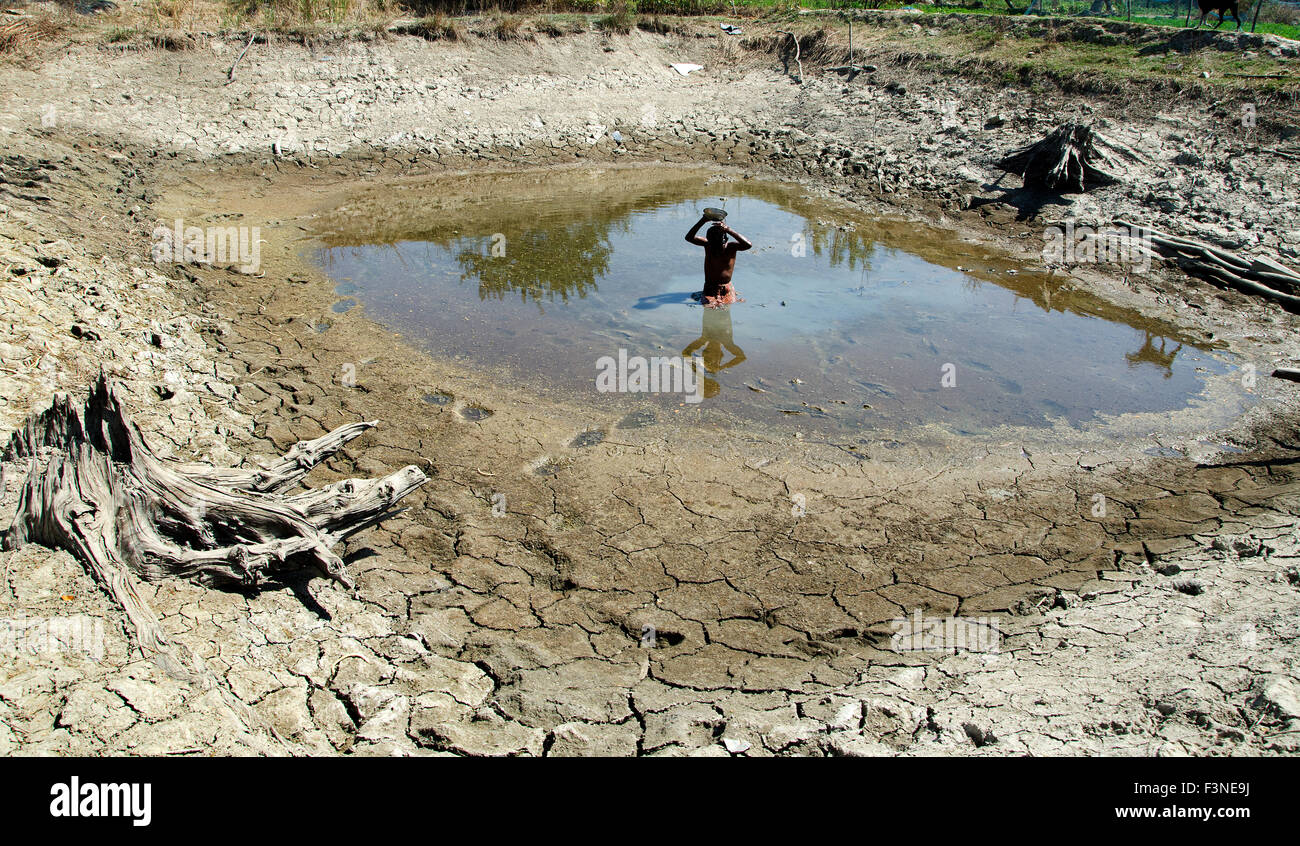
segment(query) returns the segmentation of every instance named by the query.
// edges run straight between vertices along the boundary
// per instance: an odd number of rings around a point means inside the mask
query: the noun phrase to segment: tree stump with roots
[[[11,527],[3,532],[3,547],[10,551],[30,542],[67,550],[80,560],[120,605],[133,626],[139,646],[175,677],[193,677],[173,652],[156,617],[136,591],[136,579],[190,578],[205,583],[256,586],[284,571],[310,566],[350,590],[355,587],[341,558],[331,551],[340,541],[400,511],[395,505],[429,479],[413,465],[380,479],[351,479],[293,494],[287,493],[312,469],[377,422],[350,423],[314,440],[299,442],[278,460],[254,470],[188,465],[157,457],[126,413],[106,378],[101,374],[80,411],[69,397],[56,398],[48,409],[29,418],[22,429],[13,434],[2,458],[5,463],[26,462],[27,473]]]
[[[1140,159],[1134,151],[1108,140],[1085,124],[1067,123],[1054,130],[1043,139],[1010,152],[996,164],[999,168],[1022,177],[1025,185],[1064,193],[1071,192],[1083,193],[1093,188],[1115,184],[1123,180],[1117,171],[1124,167],[1123,158],[1135,163]]]

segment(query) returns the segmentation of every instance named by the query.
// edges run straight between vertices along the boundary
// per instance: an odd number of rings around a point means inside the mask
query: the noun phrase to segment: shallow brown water
[[[669,414],[713,424],[730,420],[783,421],[829,430],[896,429],[934,422],[960,434],[984,431],[999,425],[1044,426],[1063,421],[1076,425],[1104,415],[1181,409],[1202,391],[1204,376],[1228,370],[1225,362],[1172,327],[1072,288],[1068,278],[1031,270],[945,231],[861,217],[845,208],[810,200],[791,187],[749,180],[720,179],[696,169],[633,168],[465,176],[363,189],[320,219],[322,247],[316,257],[336,281],[341,309],[360,301],[370,316],[413,337],[435,354],[468,359],[543,391],[558,391],[639,423]],[[738,256],[734,282],[744,302],[722,309],[703,309],[690,299],[702,286],[703,251],[682,239],[705,205],[727,208],[729,224],[753,240],[755,248]],[[598,359],[698,355],[706,372],[699,406],[677,393],[600,393]]]

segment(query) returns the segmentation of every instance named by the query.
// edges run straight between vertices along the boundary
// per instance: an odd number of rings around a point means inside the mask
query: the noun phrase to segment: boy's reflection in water
[[[707,373],[716,374],[723,370],[739,364],[747,359],[744,353],[734,342],[730,308],[702,308],[702,332],[700,337],[688,345],[682,352],[683,357],[689,359],[699,351]],[[717,380],[704,376],[704,397],[709,398],[716,396],[721,389]],[[729,361],[723,362],[725,353],[729,353],[733,356]]]

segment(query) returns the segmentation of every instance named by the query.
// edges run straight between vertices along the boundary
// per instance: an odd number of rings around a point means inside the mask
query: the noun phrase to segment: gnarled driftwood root
[[[1125,220],[1117,220],[1116,224],[1135,232],[1144,231],[1149,234],[1152,252],[1173,260],[1186,272],[1220,285],[1228,285],[1244,292],[1265,297],[1277,302],[1289,311],[1300,312],[1300,273],[1267,256],[1242,256],[1227,250],[1187,238],[1163,233],[1146,227],[1141,230]]]
[[[397,512],[396,503],[428,480],[423,472],[412,465],[381,479],[344,481],[293,495],[283,493],[341,447],[377,423],[351,423],[319,438],[298,443],[284,457],[259,470],[222,469],[167,461],[156,456],[125,412],[107,379],[101,374],[80,412],[68,397],[59,398],[12,436],[2,458],[6,462],[27,462],[27,473],[12,526],[2,534],[6,550],[31,542],[68,550],[84,563],[121,606],[134,627],[139,646],[175,676],[190,675],[174,655],[156,617],[137,592],[135,579],[192,578],[207,583],[237,583],[253,587],[278,572],[311,565],[350,590],[353,586],[343,561],[330,550],[343,539]]]

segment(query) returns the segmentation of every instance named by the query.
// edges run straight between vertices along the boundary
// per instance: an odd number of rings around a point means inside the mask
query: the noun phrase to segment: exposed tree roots
[[[1153,251],[1176,262],[1185,272],[1219,284],[1225,284],[1245,292],[1266,297],[1280,303],[1288,310],[1300,312],[1300,274],[1293,270],[1267,257],[1244,257],[1223,249],[1186,238],[1166,234],[1145,228],[1150,234]],[[1134,224],[1118,219],[1117,224],[1138,232]]]
[[[379,480],[352,479],[292,495],[284,493],[338,449],[377,423],[352,423],[316,439],[298,443],[280,459],[259,470],[222,469],[159,459],[127,416],[107,379],[101,374],[79,413],[69,397],[56,398],[48,410],[33,416],[11,438],[2,460],[27,463],[27,474],[13,523],[2,535],[6,550],[31,542],[68,550],[84,563],[121,606],[135,628],[139,645],[176,676],[189,675],[170,649],[158,620],[137,592],[135,579],[192,578],[208,584],[233,583],[254,587],[276,573],[311,565],[350,590],[353,586],[343,561],[330,550],[343,539],[396,513],[396,503],[428,480],[424,473],[412,465]]]

